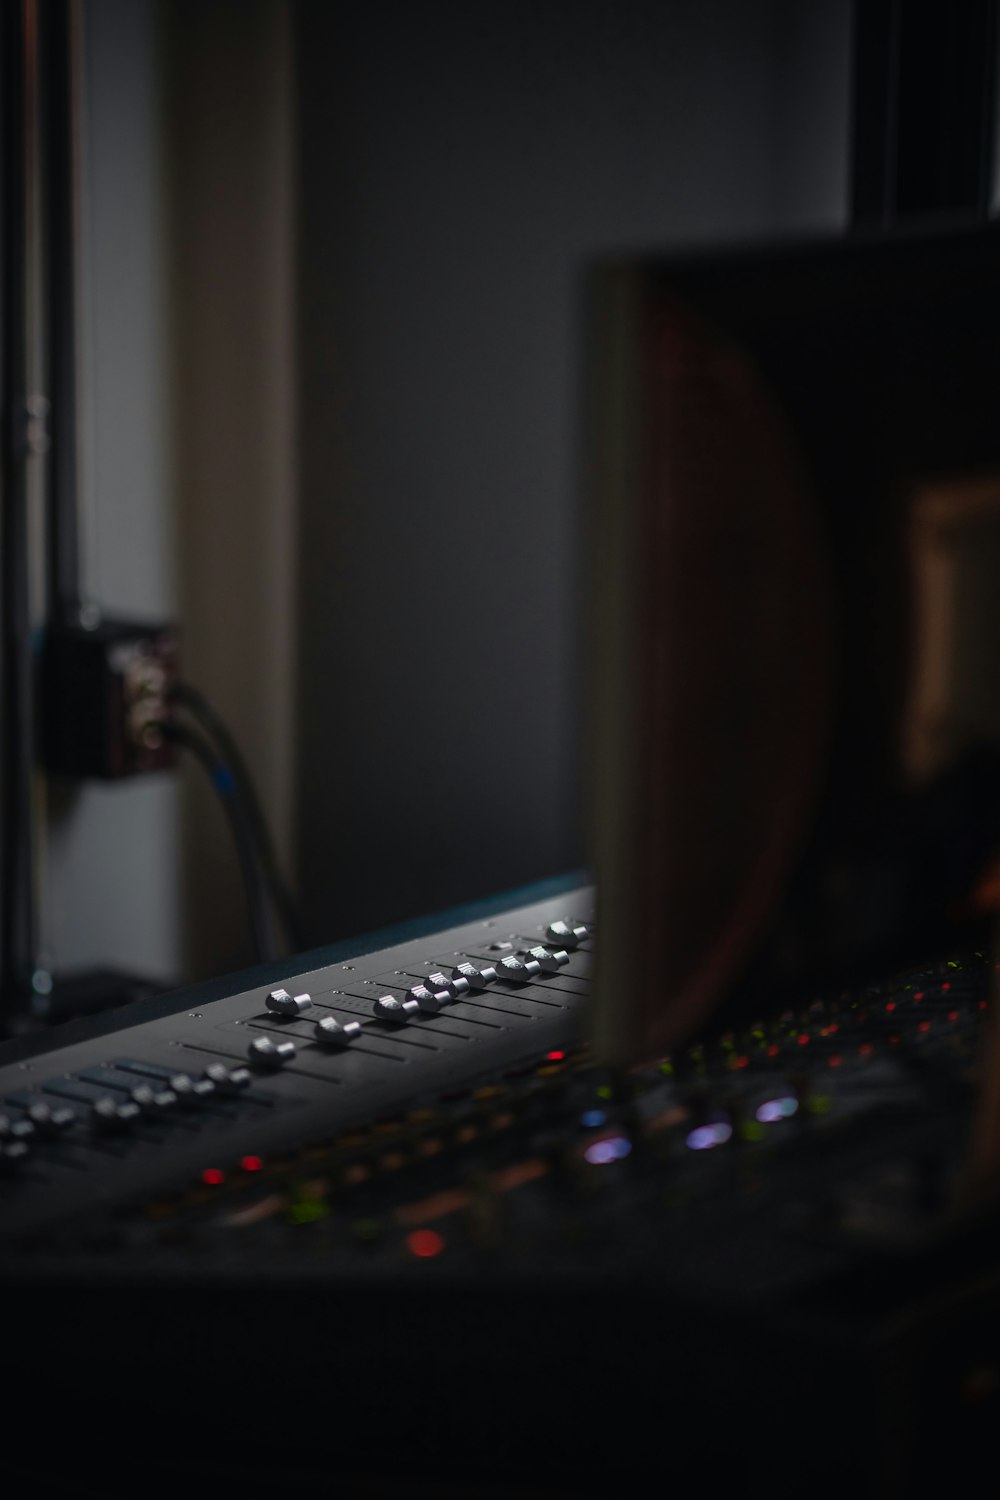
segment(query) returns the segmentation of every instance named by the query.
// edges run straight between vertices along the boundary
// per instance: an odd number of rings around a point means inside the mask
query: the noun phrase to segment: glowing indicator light
[[[868,1057],[872,1055],[874,1049],[872,1043],[861,1043],[858,1049],[860,1055],[864,1057]]]
[[[777,1056],[780,1049],[777,1044],[772,1044],[767,1047],[767,1055],[771,1057]]]
[[[605,1165],[622,1159],[628,1155],[632,1149],[631,1143],[627,1138],[620,1136],[606,1138],[595,1142],[584,1151],[585,1159],[592,1165]]]
[[[407,1244],[411,1253],[418,1258],[432,1258],[442,1253],[445,1247],[445,1240],[438,1232],[429,1229],[413,1230],[407,1237]]]
[[[263,1162],[261,1158],[257,1156],[249,1155],[241,1158],[240,1165],[242,1170],[248,1172],[257,1172],[263,1169]]]
[[[828,1066],[831,1068],[839,1068],[842,1064],[842,1058],[838,1055],[831,1055],[828,1060]]]
[[[732,1127],[724,1122],[716,1122],[707,1125],[698,1127],[687,1135],[686,1144],[691,1150],[705,1150],[714,1148],[727,1142],[732,1137]]]
[[[786,1096],[766,1101],[759,1106],[755,1113],[756,1119],[763,1124],[773,1123],[792,1117],[797,1111],[799,1106],[796,1098],[792,1096]]]
[[[927,1033],[930,1029],[930,1021],[924,1020],[918,1024],[918,1030],[922,1033]]]
[[[952,1010],[947,1013],[947,1019],[951,1022],[957,1021],[959,1013],[957,1010]]]
[[[293,1205],[288,1211],[287,1218],[292,1224],[304,1224],[313,1222],[325,1216],[327,1212],[326,1204],[322,1200],[314,1199],[305,1199]]]
[[[581,1124],[587,1128],[596,1128],[606,1123],[607,1119],[606,1113],[602,1110],[587,1110],[581,1117]]]
[[[913,999],[916,1001],[922,1001],[925,997],[923,991],[913,993]]]
[[[565,1060],[566,1054],[563,1050],[554,1050],[546,1053],[546,1059],[549,1061],[560,1061]]]
[[[945,982],[940,986],[941,990],[946,992],[951,990],[951,985],[949,982]]]
[[[810,1041],[810,1037],[806,1034],[801,1034],[797,1039],[799,1045],[802,1046],[808,1045]]]
[[[732,1066],[735,1069],[744,1069],[749,1066],[750,1060],[749,1056],[744,1054],[736,1057],[733,1061]]]
[[[602,1085],[597,1088],[596,1092],[598,1097],[604,1100],[610,1100],[612,1097],[612,1090],[610,1086],[606,1085]]]
[[[888,1002],[885,1007],[886,1013],[891,1013],[895,1011],[896,1007],[896,1002]],[[915,996],[914,998],[920,998]]]
[[[204,1183],[209,1186],[216,1186],[221,1184],[225,1181],[225,1176],[224,1172],[217,1168],[207,1168],[201,1173],[201,1178]]]

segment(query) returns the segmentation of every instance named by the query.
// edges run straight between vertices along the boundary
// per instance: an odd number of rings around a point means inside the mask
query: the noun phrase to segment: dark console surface
[[[303,1485],[314,1492],[376,1474],[391,1485],[493,1483],[484,1493],[604,1494],[662,1459],[689,1486],[723,1428],[712,1471],[737,1480],[766,1425],[780,1416],[786,1461],[809,1465],[811,1493],[914,1494],[929,1473],[954,1478],[956,1433],[969,1466],[997,1400],[996,1232],[989,1216],[956,1213],[991,966],[983,953],[952,954],[848,992],[804,994],[799,1006],[711,1036],[639,1070],[609,1069],[589,1053],[585,1021],[594,935],[592,891],[565,882],[562,889],[390,944],[325,954],[332,961],[213,987],[7,1047],[0,1075],[3,1102],[2,1265],[15,1335],[7,1342],[25,1415],[41,1390],[75,1443],[105,1450],[119,1424],[151,1448],[172,1430],[182,1450],[164,1458],[166,1475],[192,1462],[246,1486],[289,1477],[289,1431]],[[211,1431],[192,1432],[190,1406],[211,1394]],[[816,1463],[816,1444],[834,1427],[837,1439]]]

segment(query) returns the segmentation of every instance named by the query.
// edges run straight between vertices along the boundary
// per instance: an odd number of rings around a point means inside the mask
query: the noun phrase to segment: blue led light
[[[594,1142],[584,1153],[586,1161],[595,1165],[604,1165],[620,1160],[629,1154],[632,1148],[630,1141],[624,1137],[611,1137]]]
[[[603,1110],[595,1109],[585,1111],[581,1118],[580,1123],[587,1128],[596,1128],[606,1123],[607,1115]]]
[[[725,1143],[732,1137],[732,1127],[726,1122],[715,1122],[710,1124],[696,1128],[687,1135],[686,1144],[691,1150],[706,1150]]]
[[[756,1111],[756,1119],[762,1124],[774,1123],[792,1116],[798,1111],[798,1102],[794,1097],[786,1096],[781,1098],[769,1100],[760,1105]]]

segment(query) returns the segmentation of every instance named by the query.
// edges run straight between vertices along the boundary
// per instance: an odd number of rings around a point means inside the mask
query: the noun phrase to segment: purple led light
[[[767,1124],[776,1122],[790,1117],[796,1113],[798,1108],[798,1101],[793,1097],[784,1097],[766,1101],[756,1109],[756,1118],[758,1122]]]
[[[618,1136],[606,1138],[595,1142],[587,1148],[584,1154],[586,1160],[590,1163],[596,1165],[603,1165],[622,1159],[630,1153],[632,1148],[631,1143],[627,1138]]]
[[[706,1150],[725,1143],[732,1137],[732,1129],[729,1124],[722,1122],[715,1122],[708,1125],[698,1127],[689,1133],[686,1139],[687,1146],[693,1150]]]

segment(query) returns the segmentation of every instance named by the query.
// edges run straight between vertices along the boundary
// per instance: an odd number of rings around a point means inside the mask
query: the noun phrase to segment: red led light
[[[923,1033],[930,1031],[930,1022],[926,1020],[919,1022],[918,1030]]]
[[[828,1066],[832,1068],[839,1068],[842,1064],[842,1058],[838,1055],[832,1055],[828,1060]]]
[[[740,1055],[734,1059],[733,1066],[736,1069],[743,1069],[749,1066],[750,1058],[746,1055]]]
[[[772,1044],[767,1047],[767,1055],[773,1057],[778,1055],[780,1049],[777,1044]]]
[[[217,1168],[207,1168],[201,1173],[202,1180],[206,1185],[213,1186],[219,1185],[223,1183],[225,1179],[225,1175],[223,1171]]]
[[[407,1244],[411,1253],[419,1258],[431,1258],[440,1254],[445,1247],[445,1242],[442,1236],[435,1231],[429,1229],[413,1230],[407,1237]]]
[[[809,1036],[805,1034],[801,1034],[797,1039],[800,1046],[808,1045],[810,1040]]]
[[[867,1057],[871,1055],[874,1049],[872,1043],[861,1043],[858,1049],[860,1056]]]
[[[886,1012],[890,1013],[895,1011],[896,1007],[896,1002],[888,1002],[885,1007]]]
[[[240,1165],[243,1170],[247,1172],[256,1172],[262,1170],[263,1164],[262,1160],[259,1156],[249,1155],[241,1159]]]
[[[550,1061],[561,1061],[565,1059],[566,1053],[560,1050],[553,1050],[546,1054],[546,1059]]]
[[[951,1022],[957,1021],[959,1013],[957,1010],[952,1010],[947,1013],[947,1019]]]
[[[951,986],[950,982],[945,982],[940,986],[941,990],[946,992],[951,990]]]
[[[915,992],[913,996],[914,1001],[919,1001],[923,1000],[924,996],[924,992],[920,991],[921,992]]]

